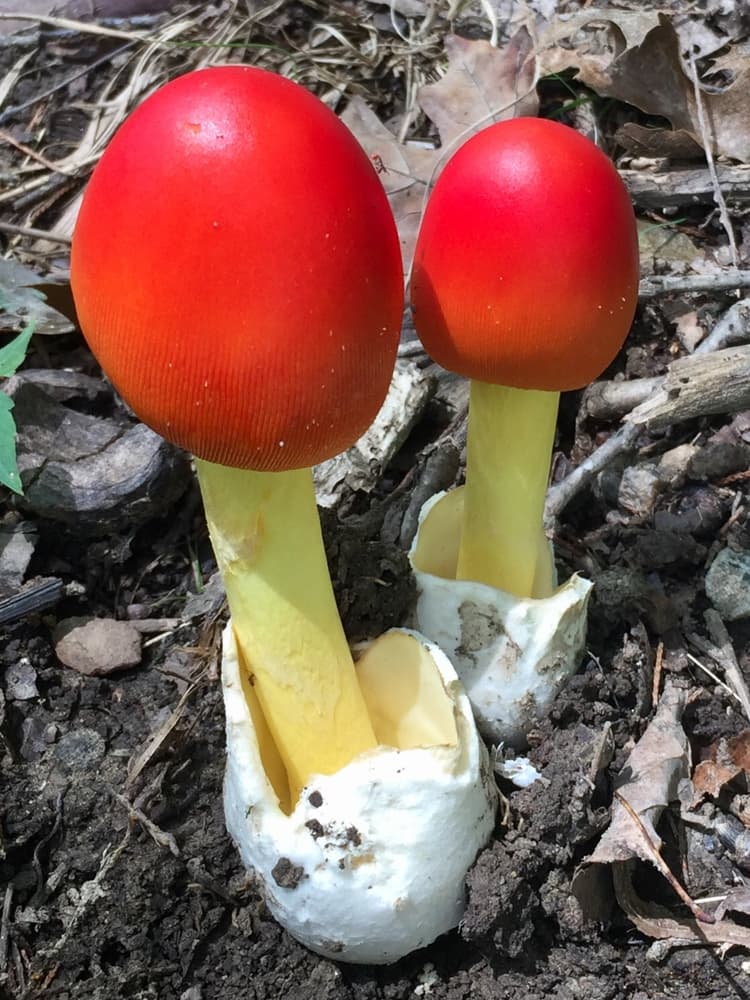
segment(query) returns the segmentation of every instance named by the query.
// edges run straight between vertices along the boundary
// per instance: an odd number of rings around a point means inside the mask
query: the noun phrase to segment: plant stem
[[[512,388],[471,381],[470,396],[464,517],[456,578],[477,580],[521,597],[547,597],[554,591],[554,565],[542,523],[560,393]]]
[[[353,662],[336,607],[325,554],[310,469],[267,473],[236,469],[195,460],[213,547],[224,581],[236,639],[269,730],[287,772],[292,808],[311,774],[333,774],[357,755],[377,745],[355,673]]]

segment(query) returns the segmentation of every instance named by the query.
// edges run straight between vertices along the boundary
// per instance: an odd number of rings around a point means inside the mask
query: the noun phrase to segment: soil
[[[0,883],[0,998],[215,1000],[396,1000],[422,996],[440,1000],[645,1000],[750,998],[750,967],[744,952],[657,944],[639,932],[613,902],[607,921],[586,922],[571,891],[572,876],[608,825],[614,780],[651,717],[655,650],[663,643],[663,671],[694,691],[684,722],[695,760],[718,740],[744,731],[748,721],[725,689],[696,671],[687,656],[687,634],[703,631],[705,566],[720,547],[748,548],[747,479],[724,480],[732,472],[716,458],[658,494],[648,512],[624,509],[617,501],[621,470],[608,470],[561,515],[555,540],[561,578],[577,570],[594,580],[587,656],[530,739],[529,755],[544,779],[522,790],[500,779],[503,802],[493,838],[467,879],[467,911],[460,928],[393,966],[357,967],[318,958],[294,941],[272,919],[223,826],[224,738],[217,641],[224,612],[208,603],[189,621],[148,638],[140,665],[109,676],[86,676],[63,666],[54,651],[55,627],[62,619],[83,615],[128,620],[179,619],[198,580],[208,581],[214,568],[195,484],[190,480],[168,510],[96,533],[9,504],[6,525],[27,519],[39,534],[26,579],[52,576],[64,581],[64,593],[52,609],[27,615],[5,627],[0,659]],[[457,415],[444,386],[371,495],[349,495],[323,522],[337,596],[348,636],[354,640],[407,620],[413,595],[399,529],[416,483],[404,478],[425,467],[425,446],[437,440]],[[661,831],[678,875],[692,895],[721,895],[745,877],[717,839],[706,832],[685,852],[678,811]],[[629,345],[615,368],[637,378],[661,373],[679,346],[659,305],[640,311]],[[573,393],[562,402],[556,467],[560,475],[612,432],[615,424],[577,420],[581,395]],[[690,441],[709,459],[712,435],[728,425],[727,417],[696,419],[642,441],[641,459]],[[76,332],[33,350],[28,366],[99,373]],[[645,862],[636,871],[641,894],[679,910],[680,903]],[[72,396],[71,407],[96,416],[125,418],[107,391],[95,400]],[[612,760],[594,782],[590,764],[605,727],[614,737]],[[750,658],[750,628],[741,622],[727,624],[741,668]],[[701,298],[704,314],[717,317],[734,299]],[[33,695],[11,683],[21,664]],[[462,478],[462,466],[451,462],[447,485]]]

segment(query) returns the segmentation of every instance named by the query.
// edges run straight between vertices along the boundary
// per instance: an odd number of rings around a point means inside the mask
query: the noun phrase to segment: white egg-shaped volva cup
[[[521,598],[483,583],[455,579],[463,508],[463,486],[449,492],[435,495],[422,507],[418,530],[409,554],[417,585],[418,594],[414,626],[447,654],[466,688],[480,731],[489,742],[524,748],[527,734],[548,709],[565,679],[578,669],[584,649],[588,600],[592,584],[576,574],[544,599]]]
[[[469,702],[448,658],[424,638],[406,630],[392,630],[367,647],[356,667],[379,747],[355,758],[337,773],[311,777],[290,813],[282,808],[283,794],[277,792],[285,777],[244,666],[240,662],[230,622],[224,634],[222,677],[226,713],[227,755],[224,796],[227,827],[245,863],[260,878],[269,911],[298,941],[325,957],[353,963],[390,963],[429,943],[458,924],[465,907],[465,874],[493,831],[497,793],[485,746],[478,735]]]

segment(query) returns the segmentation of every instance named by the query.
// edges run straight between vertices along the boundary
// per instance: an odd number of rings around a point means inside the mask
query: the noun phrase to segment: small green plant
[[[0,391],[0,483],[18,494],[23,495],[23,490],[16,457],[16,425],[12,414],[13,402],[5,392]],[[7,378],[13,375],[21,365],[25,357],[30,339],[33,333],[35,324],[31,320],[14,339],[0,350],[0,378]]]

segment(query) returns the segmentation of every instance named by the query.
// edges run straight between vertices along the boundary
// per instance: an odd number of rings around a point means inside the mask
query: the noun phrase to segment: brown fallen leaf
[[[679,798],[679,785],[689,776],[689,750],[686,736],[680,721],[685,702],[685,693],[669,684],[665,689],[654,717],[640,740],[631,753],[617,781],[617,798],[613,805],[611,822],[592,855],[580,865],[573,878],[572,889],[586,917],[597,920],[606,919],[611,908],[610,867],[637,859],[653,863],[663,843],[655,828],[664,810]]]
[[[734,945],[750,950],[750,929],[726,919],[716,919],[711,923],[700,922],[691,918],[676,916],[667,908],[642,900],[634,889],[631,878],[631,866],[627,864],[615,864],[612,871],[615,894],[619,905],[641,933],[656,940],[677,940],[719,946]]]
[[[536,71],[530,35],[522,28],[505,47],[497,48],[483,40],[470,40],[454,36],[447,36],[448,70],[439,82],[421,88],[418,95],[418,104],[437,126],[442,142],[440,149],[421,143],[401,143],[361,98],[354,96],[340,117],[369,155],[387,192],[400,234],[405,273],[409,273],[417,233],[429,190],[439,171],[461,140],[493,122],[523,114],[534,115],[538,112],[538,100],[535,90]]]
[[[732,763],[750,776],[750,729],[745,729],[740,733],[729,739],[727,744],[730,758]]]
[[[362,98],[354,96],[340,117],[356,137],[369,156],[379,174],[388,196],[400,234],[405,273],[408,273],[428,188],[439,154],[435,149],[401,143],[368,106]]]
[[[648,139],[651,155],[674,155],[678,151],[693,154],[690,140],[702,147],[706,141],[700,125],[694,84],[681,56],[687,44],[670,17],[659,11],[628,12],[587,9],[568,19],[560,18],[540,34],[540,73],[558,73],[575,66],[578,79],[600,95],[629,103],[647,114],[663,117],[671,123],[673,131],[682,135],[669,138],[665,130],[654,130]],[[750,59],[735,55],[732,67],[736,77],[723,91],[701,87],[701,98],[708,124],[708,142],[712,143],[714,153],[746,162],[750,161],[750,103],[746,100],[750,81]],[[624,137],[632,136],[634,129],[628,125]],[[645,132],[641,131],[634,134],[643,141]]]
[[[418,101],[422,109],[438,128],[443,149],[452,152],[458,144],[475,132],[495,122],[525,115],[537,115],[539,103],[535,88],[537,74],[531,35],[522,27],[504,48],[497,48],[486,40],[469,40],[456,35],[448,35],[444,41],[449,62],[447,72],[438,82],[420,87]]]
[[[742,774],[742,770],[736,766],[718,763],[712,760],[701,761],[696,767],[693,776],[694,797],[690,809],[696,809],[705,798],[717,799],[726,786]]]

